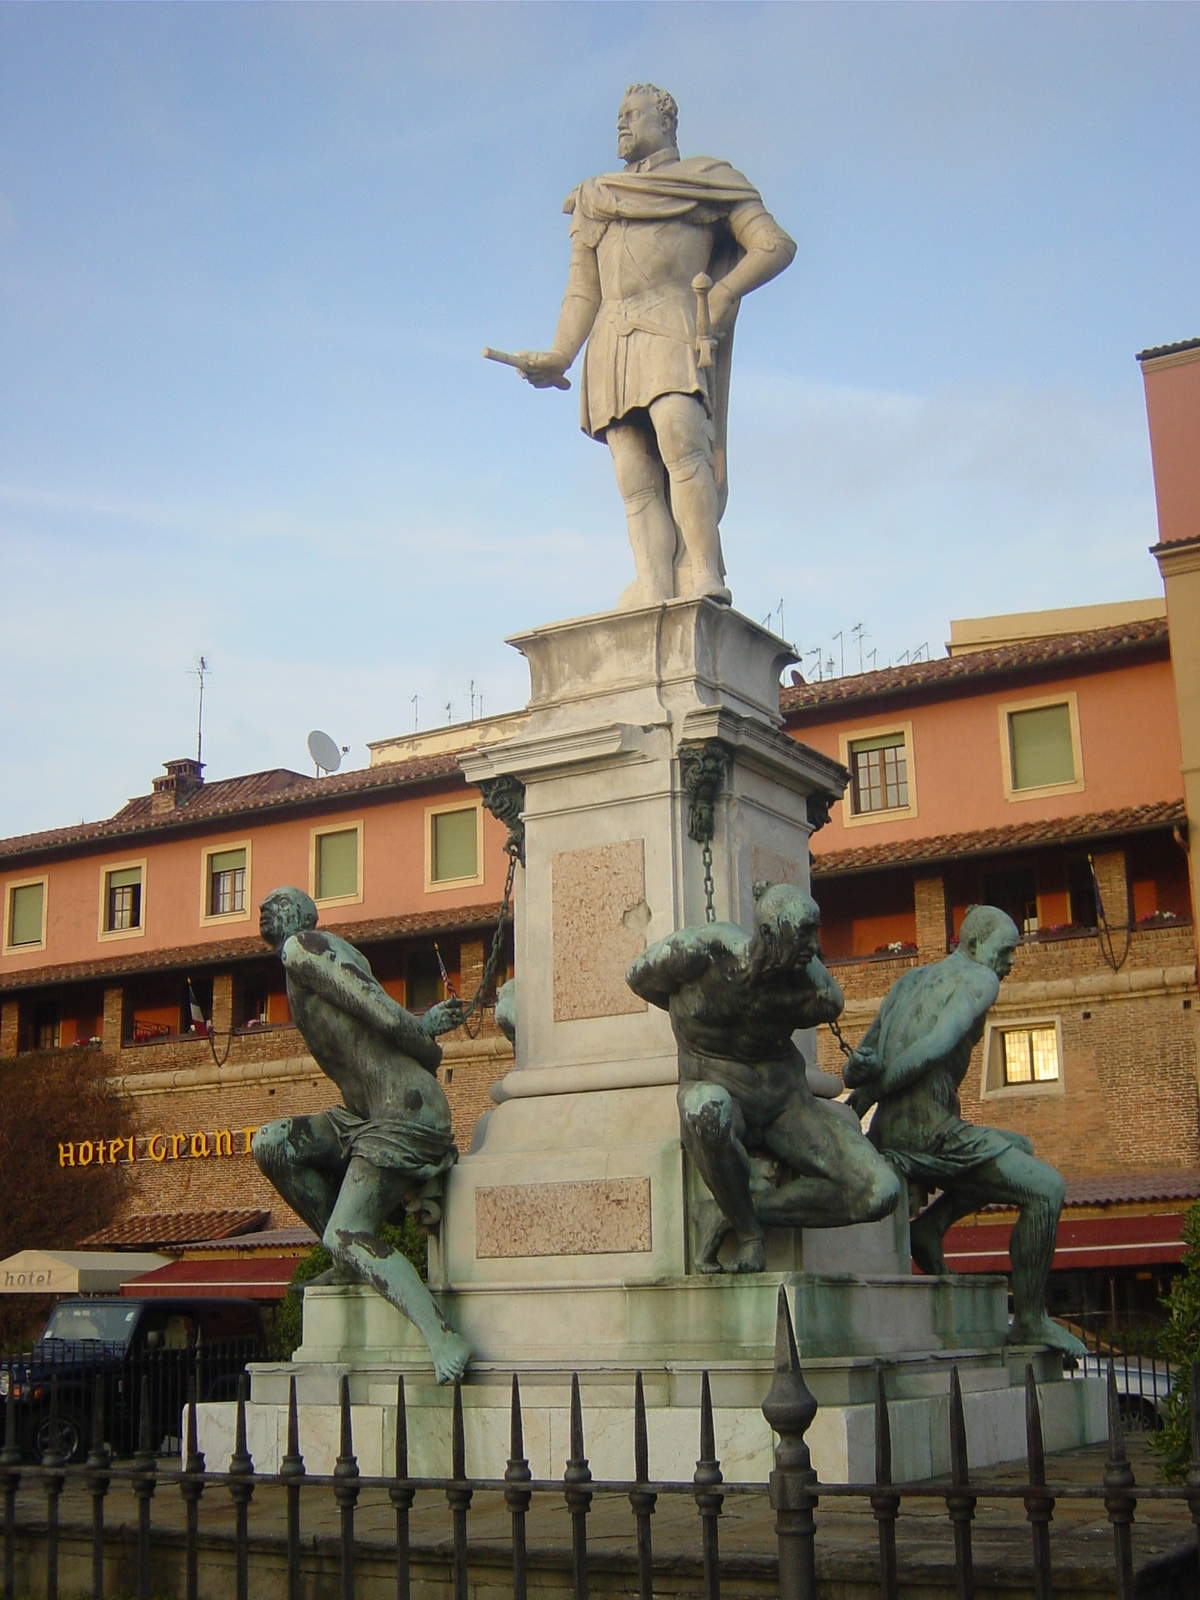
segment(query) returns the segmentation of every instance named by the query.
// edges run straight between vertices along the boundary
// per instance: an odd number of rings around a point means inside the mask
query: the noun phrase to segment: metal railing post
[[[761,1407],[765,1418],[779,1438],[774,1451],[775,1466],[769,1477],[770,1502],[776,1513],[780,1600],[816,1600],[815,1537],[816,1475],[811,1463],[811,1452],[803,1437],[817,1414],[817,1404],[801,1374],[791,1315],[784,1286],[780,1285],[778,1294],[775,1351],[775,1379]]]

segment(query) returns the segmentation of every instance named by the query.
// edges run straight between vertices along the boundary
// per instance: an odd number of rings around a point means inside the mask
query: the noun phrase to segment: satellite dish
[[[321,730],[314,730],[309,733],[307,740],[308,750],[319,772],[333,773],[337,771],[341,765],[342,753],[331,737]]]

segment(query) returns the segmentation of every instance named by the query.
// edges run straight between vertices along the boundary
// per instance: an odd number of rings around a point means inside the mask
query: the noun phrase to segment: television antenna
[[[316,768],[316,776],[320,777],[322,770],[327,774],[336,772],[340,767],[343,755],[348,750],[348,746],[339,747],[328,734],[320,730],[314,730],[309,733],[307,740],[308,750]]]

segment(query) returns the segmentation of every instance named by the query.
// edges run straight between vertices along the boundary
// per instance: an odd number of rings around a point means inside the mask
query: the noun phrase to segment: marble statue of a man
[[[961,1117],[958,1091],[1004,977],[1009,973],[1020,934],[1010,917],[996,906],[973,906],[963,919],[957,949],[943,960],[904,973],[889,990],[871,1027],[843,1069],[852,1107],[861,1115],[877,1106],[867,1137],[914,1187],[941,1192],[910,1224],[912,1257],[924,1273],[947,1273],[942,1239],[956,1220],[990,1204],[1014,1206],[1019,1214],[1010,1239],[1013,1311],[1009,1342],[1046,1344],[1073,1356],[1084,1353],[1082,1344],[1046,1314],[1045,1295],[1065,1189],[1059,1173],[1033,1155],[1032,1142],[1021,1134],[968,1123]]]
[[[704,157],[681,159],[676,145],[677,107],[672,96],[650,84],[634,84],[626,91],[617,120],[617,147],[625,170],[585,181],[570,194],[563,208],[571,215],[571,256],[567,288],[551,350],[519,353],[512,362],[535,387],[564,386],[563,375],[588,341],[581,382],[581,426],[588,435],[609,445],[626,514],[637,576],[618,603],[624,610],[682,596],[729,602],[718,528],[726,497],[725,437],[730,354],[734,320],[742,297],[784,271],[794,257],[795,244],[770,216],[753,186],[726,162]]]
[[[323,1240],[339,1277],[371,1285],[407,1316],[425,1338],[439,1383],[461,1378],[471,1354],[468,1344],[448,1324],[415,1268],[381,1236],[380,1228],[404,1208],[428,1214],[430,1192],[456,1159],[447,1099],[435,1076],[442,1054],[435,1035],[451,1030],[462,1018],[458,1002],[445,1002],[418,1018],[404,1009],[380,986],[363,954],[338,936],[318,929],[315,903],[299,888],[280,888],[261,905],[260,931],[284,965],[291,1014],[316,1062],[341,1092],[343,1103],[319,1114],[285,1117],[260,1127],[252,1142],[253,1157],[277,1190]]]

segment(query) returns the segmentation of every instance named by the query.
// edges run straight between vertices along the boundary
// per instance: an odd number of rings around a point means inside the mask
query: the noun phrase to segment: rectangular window
[[[46,883],[42,880],[10,886],[6,912],[6,947],[11,949],[42,946],[44,939]]]
[[[1014,789],[1026,789],[1071,782],[1076,779],[1069,707],[1064,703],[1009,713],[1009,731]]]
[[[142,926],[142,870],[140,866],[131,866],[105,872],[104,895],[104,932],[136,930]]]
[[[1006,1086],[1055,1082],[1059,1077],[1059,1066],[1056,1028],[1050,1025],[1030,1028],[1005,1030],[1001,1036],[1003,1082]]]
[[[218,916],[244,912],[246,904],[246,850],[242,848],[213,851],[207,858],[208,888],[206,899],[207,915]]]
[[[479,811],[477,807],[430,813],[429,880],[436,884],[479,878]]]
[[[854,815],[901,808],[908,805],[908,766],[905,740],[901,731],[863,739],[855,739],[850,742],[851,805]]]
[[[351,828],[316,832],[313,837],[313,896],[316,901],[356,898],[360,893],[359,866],[360,827],[355,826]]]

